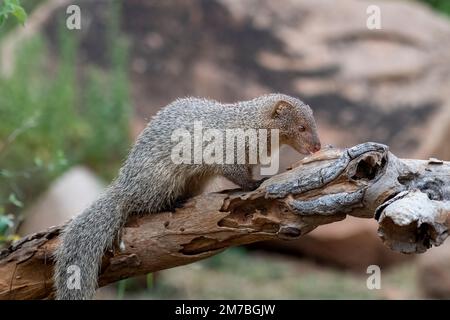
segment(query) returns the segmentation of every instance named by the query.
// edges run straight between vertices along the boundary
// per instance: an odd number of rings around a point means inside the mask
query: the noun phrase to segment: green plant
[[[16,62],[13,75],[7,79],[0,77],[0,168],[0,235],[13,234],[12,230],[1,232],[7,226],[11,227],[11,223],[6,223],[6,217],[16,216],[58,176],[71,166],[82,163],[87,164],[100,172],[103,177],[110,179],[116,172],[127,152],[129,145],[128,127],[130,111],[128,92],[127,65],[127,53],[126,44],[116,27],[108,28],[111,40],[107,51],[111,53],[109,66],[102,68],[92,65],[81,67],[77,60],[79,45],[76,33],[68,31],[62,23],[59,29],[58,50],[50,54],[43,38],[38,35],[23,44],[16,53]],[[117,15],[113,15],[113,19],[119,19]]]
[[[450,1],[446,0],[419,0],[421,1],[428,4],[439,11],[444,13],[448,15],[450,15]]]
[[[11,15],[15,17],[19,23],[24,24],[27,17],[27,15],[24,9],[21,5],[19,1],[20,0],[3,0],[0,4],[0,26],[2,26],[8,17]]]
[[[40,189],[66,168],[67,162],[65,156],[64,139],[72,133],[70,131],[65,135],[61,135],[55,122],[70,115],[66,106],[57,109],[51,101],[54,96],[63,102],[67,94],[59,91],[59,83],[51,81],[42,81],[43,67],[43,42],[39,39],[35,39],[24,45],[23,49],[18,55],[16,70],[13,76],[8,79],[0,78],[0,113],[2,117],[2,125],[0,129],[0,209],[7,214],[16,214],[22,210],[24,203],[38,193]],[[33,54],[34,59],[30,59]]]

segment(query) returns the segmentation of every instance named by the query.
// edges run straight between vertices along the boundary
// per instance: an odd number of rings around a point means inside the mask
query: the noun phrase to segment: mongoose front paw
[[[269,177],[266,177],[259,180],[256,180],[251,182],[247,185],[242,187],[244,191],[252,191],[258,188],[265,180],[269,179]]]

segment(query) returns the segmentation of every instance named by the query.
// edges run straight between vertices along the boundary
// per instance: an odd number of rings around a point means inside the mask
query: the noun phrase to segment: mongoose
[[[172,161],[171,153],[175,143],[171,138],[173,131],[180,128],[191,128],[194,121],[202,121],[203,127],[222,130],[238,128],[247,129],[279,129],[279,145],[286,144],[303,154],[309,154],[320,150],[321,146],[311,108],[299,99],[283,94],[269,94],[247,101],[230,104],[223,104],[213,100],[194,98],[178,99],[159,111],[148,124],[136,141],[118,175],[100,198],[67,225],[62,234],[62,241],[55,253],[56,262],[55,275],[56,299],[91,299],[95,292],[101,259],[106,249],[112,246],[128,216],[133,213],[154,213],[172,209],[178,200],[188,197],[197,186],[201,187],[208,178],[217,175],[222,175],[245,190],[253,190],[261,183],[252,179],[252,168],[255,164],[176,164]],[[80,268],[80,288],[71,288],[68,284],[68,278],[73,274],[68,270],[73,270],[73,265]]]

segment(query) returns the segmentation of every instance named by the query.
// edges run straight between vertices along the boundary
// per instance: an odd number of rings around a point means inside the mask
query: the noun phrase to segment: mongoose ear
[[[289,103],[283,100],[279,100],[275,105],[272,112],[272,117],[274,118],[278,117],[283,114],[291,110],[292,110],[293,106]]]

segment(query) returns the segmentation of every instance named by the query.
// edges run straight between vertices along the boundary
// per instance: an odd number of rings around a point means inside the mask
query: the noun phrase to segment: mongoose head
[[[274,104],[272,108],[272,118],[276,126],[280,131],[280,143],[289,145],[302,154],[309,154],[317,152],[321,149],[321,143],[318,135],[316,123],[311,108],[300,100],[289,96],[282,95]]]

